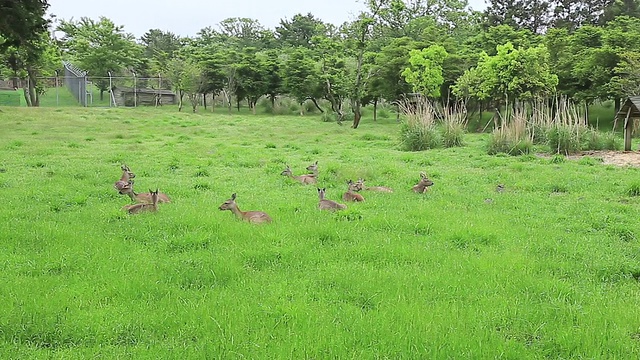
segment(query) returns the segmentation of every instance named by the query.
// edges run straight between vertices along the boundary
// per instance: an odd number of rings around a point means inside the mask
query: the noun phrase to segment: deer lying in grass
[[[135,174],[131,172],[128,166],[122,164],[121,169],[123,173],[121,177],[114,185],[115,189],[119,191],[120,194],[125,194],[132,185],[133,182],[129,180],[135,178]]]
[[[129,214],[134,214],[147,211],[152,212],[156,212],[158,208],[157,206],[158,202],[158,196],[159,192],[157,188],[155,192],[150,190],[151,198],[151,203],[142,203],[124,206],[122,209],[128,211]]]
[[[361,178],[355,183],[355,191],[359,191],[363,190],[372,191],[382,192],[393,193],[393,190],[390,188],[382,186],[378,186],[368,187],[365,184],[365,180]]]
[[[351,180],[347,181],[348,186],[348,190],[343,195],[343,200],[346,201],[359,202],[363,202],[365,197],[355,192],[358,191],[358,185]]]
[[[318,188],[319,202],[318,208],[321,210],[326,210],[333,211],[345,209],[347,208],[347,206],[343,204],[341,204],[331,200],[325,199],[325,194],[326,188]]]
[[[126,189],[121,192],[121,194],[125,194],[129,196],[132,201],[142,203],[152,203],[152,192],[146,193],[136,193],[133,186],[133,181],[129,179],[129,184]],[[158,203],[171,203],[170,198],[164,193],[158,193]]]
[[[317,178],[319,174],[318,167],[318,161],[314,161],[316,162],[312,164],[307,167],[306,170],[311,171],[311,174],[307,174],[310,176],[313,176]]]
[[[418,184],[412,187],[412,190],[417,193],[424,193],[428,191],[428,187],[433,185],[434,183],[430,180],[427,177],[426,173],[422,172],[420,173],[421,179]]]
[[[291,178],[303,184],[313,184],[317,183],[317,178],[313,175],[303,175],[297,176],[293,175],[293,174],[289,166],[287,164],[286,170],[282,171],[281,175],[290,177]]]
[[[235,201],[237,194],[233,193],[230,199],[226,200],[223,204],[219,206],[219,210],[229,210],[233,212],[237,217],[245,221],[256,224],[259,223],[267,223],[273,220],[265,212],[257,211],[248,211],[244,212],[239,209]]]

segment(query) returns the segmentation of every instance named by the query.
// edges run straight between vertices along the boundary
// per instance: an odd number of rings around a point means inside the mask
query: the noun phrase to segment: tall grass
[[[507,118],[500,117],[500,121],[499,126],[494,129],[488,142],[487,149],[488,154],[495,155],[493,154],[503,153],[511,155],[521,155],[530,153],[533,145],[533,136],[528,124],[526,112],[521,107],[512,112],[507,114]]]
[[[420,98],[413,100],[405,99],[401,101],[399,107],[403,116],[400,133],[401,146],[404,150],[411,151],[419,151],[441,147],[442,145],[442,137],[437,128],[436,115],[436,110],[430,101],[426,98]]]
[[[467,146],[420,153],[396,151],[395,135],[400,125],[394,122],[364,123],[356,130],[321,122],[318,115],[259,116],[217,113],[178,113],[175,108],[93,109],[71,108],[59,109],[2,108],[0,114],[0,270],[0,359],[96,358],[267,359],[280,358],[410,358],[443,359],[454,357],[481,359],[603,358],[632,359],[639,358],[638,254],[640,229],[637,219],[640,202],[637,170],[555,158],[488,156],[482,148],[488,134],[466,134]],[[395,193],[363,193],[367,201],[349,205],[348,212],[333,214],[318,211],[317,189],[297,184],[279,174],[287,163],[297,175],[318,159],[319,186],[327,188],[327,198],[339,200],[349,179],[365,178],[370,185],[390,186]],[[138,189],[158,188],[169,195],[173,203],[160,205],[159,212],[129,216],[119,209],[130,201],[112,189],[124,162],[133,169]],[[245,223],[217,207],[234,193],[241,209],[265,211],[274,223],[261,227]],[[428,194],[415,194],[410,190],[424,170],[435,183]]]

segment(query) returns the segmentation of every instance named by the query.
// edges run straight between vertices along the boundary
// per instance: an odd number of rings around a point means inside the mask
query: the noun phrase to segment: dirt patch
[[[601,159],[604,164],[608,165],[625,166],[640,167],[640,152],[636,151],[622,152],[618,151],[605,150],[601,151],[585,151],[580,153],[567,156],[567,159],[574,160],[578,160],[586,156],[594,158]],[[549,155],[539,154],[539,156],[546,157],[550,157]]]

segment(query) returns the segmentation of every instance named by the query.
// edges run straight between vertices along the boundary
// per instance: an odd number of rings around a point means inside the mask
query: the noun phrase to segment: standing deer
[[[129,180],[135,178],[135,174],[134,173],[130,171],[129,167],[125,165],[121,165],[121,169],[123,173],[119,181],[115,182],[114,186],[116,190],[118,190],[120,194],[126,194],[126,191],[131,187],[133,183],[133,182]]]
[[[267,223],[273,220],[265,212],[257,211],[248,211],[244,212],[239,209],[235,201],[236,197],[236,193],[233,193],[230,199],[226,200],[223,204],[219,206],[219,210],[229,210],[233,212],[237,217],[245,221],[256,224],[261,223]]]
[[[369,191],[385,192],[389,193],[393,193],[393,191],[391,188],[382,186],[377,186],[369,187],[365,186],[365,180],[361,178],[355,183],[355,187],[356,191],[366,190]]]
[[[317,179],[316,179],[315,175],[306,175],[294,176],[288,164],[286,168],[280,175],[287,176],[306,185],[307,184],[313,184],[317,183]]]
[[[358,185],[351,180],[347,181],[348,186],[348,190],[343,195],[343,200],[345,201],[360,202],[364,202],[364,197],[354,191],[358,191]]]
[[[418,184],[414,185],[412,188],[413,191],[417,193],[424,193],[428,191],[428,187],[434,185],[432,181],[428,179],[426,173],[422,172],[420,173],[421,179]]]
[[[133,181],[129,179],[129,185],[125,189],[121,191],[121,194],[125,194],[129,196],[132,201],[142,203],[152,203],[152,192],[146,193],[136,193],[133,186]],[[158,193],[158,203],[171,203],[170,198],[164,193]]]
[[[321,210],[326,210],[333,211],[345,209],[347,208],[347,206],[343,204],[341,204],[331,200],[325,199],[325,194],[326,188],[318,188],[319,203],[318,208]]]
[[[307,175],[311,175],[317,178],[319,174],[318,167],[318,161],[314,161],[316,162],[312,164],[307,167],[306,170],[311,171],[311,172],[312,173]]]
[[[159,192],[157,188],[155,192],[150,190],[151,198],[151,203],[142,203],[124,206],[122,209],[128,211],[129,214],[134,214],[147,211],[152,212],[157,212],[158,196]]]

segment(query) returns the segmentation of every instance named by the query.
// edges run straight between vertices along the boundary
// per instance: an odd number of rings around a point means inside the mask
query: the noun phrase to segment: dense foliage
[[[286,95],[302,103],[310,101],[322,111],[335,114],[336,119],[353,119],[353,127],[358,127],[362,105],[399,101],[408,92],[419,92],[441,103],[463,100],[471,111],[561,94],[571,99],[589,104],[599,100],[616,100],[640,93],[640,76],[637,69],[640,56],[640,1],[611,2],[546,0],[526,1],[492,0],[483,12],[473,11],[465,0],[408,1],[394,0],[366,0],[366,9],[352,20],[336,27],[309,13],[282,19],[275,29],[264,28],[256,18],[229,18],[216,25],[204,28],[193,37],[184,38],[167,31],[151,29],[138,40],[109,19],[69,21],[62,20],[56,30],[63,34],[60,40],[52,43],[62,55],[95,76],[136,73],[142,76],[160,76],[171,81],[172,88],[195,99],[204,94],[223,95],[230,109],[245,100],[253,110],[261,97],[267,96],[274,107],[277,96]],[[24,77],[21,71],[28,69],[17,48],[29,48],[31,53],[50,54],[40,37],[32,35],[46,27],[44,16],[45,2],[24,2],[24,7],[12,7],[0,1],[0,41],[3,45],[1,77]],[[15,11],[31,13],[29,22],[14,27],[7,19]],[[185,91],[182,76],[191,73],[191,89]],[[106,82],[97,82],[100,89],[106,89]]]

